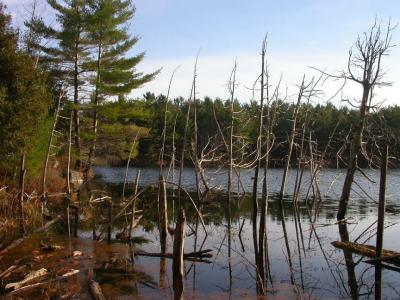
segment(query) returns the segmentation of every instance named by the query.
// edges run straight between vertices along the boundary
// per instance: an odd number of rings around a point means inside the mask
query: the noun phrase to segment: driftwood
[[[48,281],[42,282],[37,283],[21,287],[21,288],[13,290],[13,291],[8,294],[7,293],[7,297],[11,297],[19,293],[28,291],[35,288],[44,286],[48,284],[54,283],[54,282],[62,280],[70,277],[79,273],[79,270],[72,270],[62,275]]]
[[[365,245],[352,242],[347,242],[335,241],[331,243],[333,244],[332,245],[337,248],[343,249],[375,259],[375,261],[379,261],[380,260],[376,259],[376,248],[373,246],[369,245]],[[399,266],[400,266],[400,253],[394,251],[382,249],[382,255],[380,259],[385,261],[385,262]]]
[[[33,233],[37,233],[47,231],[52,225],[56,223],[62,219],[60,215],[59,215],[52,220],[48,222],[43,226],[35,230]],[[14,248],[20,245],[25,239],[25,237],[13,241],[9,246],[8,246],[0,251],[0,255],[1,255]]]
[[[47,270],[44,268],[40,269],[35,271],[33,271],[26,275],[24,279],[18,282],[10,283],[5,286],[5,289],[8,290],[15,290],[19,289],[28,283],[33,281],[37,279],[45,276],[49,274]]]
[[[93,299],[98,300],[106,300],[106,298],[103,294],[100,286],[97,282],[92,279],[90,279],[89,282],[89,289],[91,294],[93,298]]]

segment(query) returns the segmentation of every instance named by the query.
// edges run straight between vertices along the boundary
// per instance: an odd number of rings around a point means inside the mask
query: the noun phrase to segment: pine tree
[[[73,121],[74,119],[74,139],[76,151],[76,167],[81,168],[81,150],[79,110],[82,98],[85,94],[81,93],[82,87],[86,84],[86,79],[84,75],[85,71],[83,67],[84,62],[88,59],[90,53],[88,48],[86,28],[87,26],[87,1],[81,0],[66,0],[62,1],[52,0],[48,0],[49,5],[55,10],[56,16],[60,29],[55,29],[55,25],[47,25],[41,20],[35,19],[26,24],[35,34],[39,34],[42,37],[43,43],[35,46],[45,54],[40,59],[41,63],[46,65],[51,71],[52,78],[60,84],[64,85],[72,96],[72,100],[74,104]]]
[[[130,0],[93,0],[89,2],[89,9],[91,17],[88,20],[89,39],[94,48],[94,60],[84,66],[93,74],[91,81],[94,87],[92,98],[92,102],[94,107],[92,128],[93,138],[90,148],[88,162],[88,170],[90,170],[95,151],[98,122],[98,105],[109,98],[117,96],[120,97],[129,93],[134,89],[152,80],[158,72],[147,74],[140,73],[136,71],[136,66],[143,60],[145,53],[143,52],[137,55],[131,57],[127,57],[127,53],[138,41],[138,37],[131,37],[128,31],[128,23],[134,17],[135,9]]]

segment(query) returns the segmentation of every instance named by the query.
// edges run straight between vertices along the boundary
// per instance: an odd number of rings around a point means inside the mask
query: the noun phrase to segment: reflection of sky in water
[[[355,182],[353,186],[352,199],[378,199],[380,170],[366,170],[364,171],[370,180],[366,179],[362,174],[356,171]],[[345,176],[345,170],[341,169],[323,169],[318,176],[319,187],[322,195],[332,199],[339,199],[341,190]],[[107,183],[123,183],[125,175],[125,168],[121,167],[95,167],[94,170],[96,175],[101,177],[101,180]],[[398,186],[400,182],[400,170],[389,170],[387,180],[387,199],[389,203],[399,203],[400,199]],[[209,186],[226,190],[227,176],[226,170],[214,169],[207,169],[206,176],[209,180]],[[279,192],[283,172],[282,169],[269,169],[269,183],[270,193],[274,194]],[[159,170],[155,168],[144,168],[140,170],[140,184],[144,186],[150,183],[154,183],[158,178]],[[190,168],[185,168],[182,178],[183,185],[186,189],[194,191],[196,187],[194,170]],[[252,192],[252,176],[254,175],[252,170],[241,170],[239,173],[241,182],[246,192]],[[292,194],[296,177],[296,170],[289,170],[286,187],[286,193]],[[302,182],[301,194],[305,197],[309,189],[311,178],[309,171],[305,169]],[[234,192],[242,191],[236,174],[234,173],[232,184]],[[130,167],[128,175],[128,182],[134,182],[138,169]],[[178,182],[179,171],[175,170],[175,182]],[[168,180],[172,182],[172,174],[170,171],[168,175]],[[262,186],[261,184],[262,178],[260,178],[259,193],[261,193]]]
[[[343,251],[334,248],[330,242],[340,239],[335,219],[337,208],[337,203],[344,175],[343,170],[325,170],[320,173],[319,181],[322,194],[329,193],[329,198],[325,198],[321,206],[315,223],[317,237],[312,229],[306,209],[302,206],[300,207],[303,238],[299,250],[296,235],[294,216],[289,204],[286,205],[285,219],[296,283],[299,290],[304,286],[305,294],[318,298],[350,297]],[[211,207],[203,206],[203,213],[207,215],[206,219],[208,235],[203,247],[214,249],[211,265],[198,263],[194,267],[191,262],[185,262],[186,272],[191,271],[187,274],[186,286],[189,291],[194,289],[199,293],[228,293],[230,288],[228,256],[227,222],[224,216],[225,199],[211,199]],[[231,245],[232,289],[234,298],[255,294],[255,277],[252,226],[250,218],[251,212],[251,201],[249,197],[245,197],[239,209],[234,203],[232,213]],[[285,245],[282,230],[281,218],[276,201],[270,201],[267,221],[269,256],[274,287],[278,289],[284,288],[290,294],[280,293],[276,295],[291,297],[290,278]],[[370,170],[366,171],[372,180],[378,180],[374,185],[362,176],[356,178],[358,184],[369,194],[368,198],[362,195],[363,191],[356,185],[348,209],[349,223],[348,228],[350,240],[354,240],[372,223],[376,220],[377,208],[370,198],[378,200],[379,171]],[[359,294],[365,297],[374,289],[374,267],[361,261],[359,256],[353,254]],[[399,225],[395,224],[398,220],[394,213],[387,213],[386,218],[386,225],[391,227],[385,229],[384,248],[400,251],[398,240]],[[396,298],[399,291],[397,285],[400,275],[392,271],[383,270],[383,294],[389,298]],[[96,168],[96,174],[101,176],[99,183],[122,183],[124,176],[125,168]],[[400,176],[400,171],[391,170],[388,177],[388,198],[393,207],[398,208],[397,183]],[[153,241],[142,248],[147,251],[159,252],[158,235],[157,229],[146,233],[139,228],[134,233],[138,235],[143,234]],[[279,191],[282,170],[272,168],[269,179],[271,195]],[[144,186],[157,180],[158,169],[141,169],[140,185]],[[193,170],[185,169],[183,180],[185,187],[191,191],[195,187]],[[213,175],[212,183],[223,189],[227,178],[226,173],[220,172]],[[250,190],[252,172],[241,171],[241,180],[246,190]],[[366,234],[358,241],[374,245],[375,226],[372,231]],[[158,264],[159,259],[139,258],[137,262],[141,265]],[[187,252],[193,251],[194,236],[186,238],[185,247]],[[292,190],[296,171],[291,171],[289,176],[286,191]],[[310,180],[308,171],[304,178],[302,192],[306,194]],[[197,247],[203,242],[204,232],[199,224]],[[190,214],[188,218],[190,226],[195,227],[196,216]],[[133,181],[136,175],[137,169],[130,169],[129,180]],[[245,220],[241,237],[243,246],[238,236],[239,229],[243,220]],[[301,259],[303,274],[301,273],[299,252]],[[172,276],[169,272],[169,279],[172,284]],[[173,243],[169,237],[169,247]],[[217,206],[215,202],[222,203]],[[332,184],[333,179],[337,180]]]

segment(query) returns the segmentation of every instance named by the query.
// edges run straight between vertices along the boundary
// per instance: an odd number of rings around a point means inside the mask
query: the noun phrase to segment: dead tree
[[[254,248],[256,263],[258,260],[258,249],[257,240],[258,242],[257,233],[257,224],[258,202],[258,184],[259,172],[261,164],[262,150],[262,145],[264,110],[264,85],[265,65],[266,43],[266,36],[262,43],[261,60],[261,77],[260,82],[261,86],[260,101],[260,106],[258,128],[257,140],[256,153],[256,160],[254,174],[253,182],[252,199],[252,216]]]
[[[196,59],[194,69],[194,78],[192,82],[191,90],[188,102],[188,106],[185,118],[184,134],[183,136],[181,153],[180,162],[180,169],[179,173],[178,186],[181,187],[182,181],[183,172],[185,156],[186,147],[187,141],[188,131],[190,116],[191,105],[195,80],[197,67],[197,56]],[[181,191],[179,188],[178,193],[178,207],[182,206],[181,205]]]
[[[228,85],[230,96],[230,129],[228,145],[228,157],[229,161],[228,178],[228,202],[229,210],[231,205],[232,190],[232,186],[233,164],[233,144],[234,122],[234,98],[235,92],[236,78],[237,62],[235,61],[234,67],[232,71]]]
[[[178,67],[173,70],[169,83],[166,97],[165,102],[165,106],[163,120],[163,129],[162,134],[161,141],[160,160],[159,158],[160,164],[160,175],[161,177],[164,165],[164,163],[165,145],[167,129],[167,122],[168,104],[170,92],[170,91],[173,79],[176,72],[176,70],[180,67]]]
[[[373,92],[375,87],[381,87],[391,85],[391,83],[383,81],[385,73],[382,67],[382,61],[383,57],[388,55],[391,47],[391,33],[395,28],[389,23],[385,30],[382,30],[381,25],[376,19],[369,32],[365,32],[363,35],[358,37],[354,46],[350,49],[347,67],[347,71],[343,71],[341,75],[337,76],[326,74],[331,77],[348,80],[361,85],[362,89],[361,99],[352,103],[348,100],[344,100],[354,107],[358,107],[359,114],[359,118],[353,129],[353,135],[351,141],[350,155],[347,164],[347,168],[346,175],[341,194],[337,216],[337,220],[343,220],[346,215],[347,207],[354,178],[355,173],[358,169],[358,159],[361,154],[366,153],[363,149],[363,135],[365,128],[368,115],[373,105],[372,101],[374,96]]]
[[[180,209],[177,220],[174,238],[173,253],[173,262],[172,266],[173,274],[173,281],[174,299],[183,299],[183,293],[184,285],[183,287],[184,265],[183,259],[184,257],[184,229],[186,221],[185,213],[183,209]]]
[[[43,195],[46,191],[46,180],[49,161],[51,154],[52,147],[54,147],[53,142],[54,137],[56,133],[56,128],[58,121],[60,112],[61,102],[61,101],[65,94],[65,92],[62,87],[57,98],[57,104],[54,115],[54,119],[51,132],[50,131],[50,136],[48,144],[46,157],[45,159],[42,177],[42,182],[41,191]]]
[[[297,119],[300,107],[301,101],[303,97],[306,90],[310,84],[306,85],[305,82],[305,76],[303,76],[302,82],[300,86],[299,87],[299,91],[297,97],[297,99],[292,116],[292,126],[288,142],[288,151],[287,158],[282,178],[280,191],[279,195],[279,199],[281,203],[283,200],[284,193],[286,182],[287,177],[289,170],[290,164],[293,148],[296,132]]]

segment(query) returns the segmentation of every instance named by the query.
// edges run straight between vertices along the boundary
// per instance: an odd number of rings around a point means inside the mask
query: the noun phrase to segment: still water
[[[269,177],[270,197],[267,216],[268,257],[270,266],[267,293],[268,299],[339,299],[355,298],[366,299],[376,297],[375,266],[364,262],[367,258],[332,247],[331,242],[345,239],[347,234],[350,241],[375,245],[377,206],[379,179],[379,171],[366,170],[369,180],[361,175],[357,176],[348,211],[348,223],[341,235],[335,218],[344,174],[342,170],[322,170],[318,178],[322,201],[313,206],[309,172],[304,175],[297,216],[294,212],[292,198],[296,173],[293,169],[289,174],[283,211],[275,197],[280,188],[283,170],[271,169]],[[225,170],[208,170],[206,174],[212,187],[219,192],[209,193],[198,207],[204,217],[205,229],[203,228],[191,203],[187,198],[183,198],[187,219],[185,245],[185,253],[212,248],[213,257],[201,262],[185,261],[184,299],[256,299],[256,276],[251,211],[252,170],[239,171],[240,183],[236,175],[233,183],[235,196],[232,202],[229,222],[226,196],[225,196],[227,176]],[[133,234],[140,243],[135,243],[134,249],[117,241],[109,245],[104,241],[92,241],[92,225],[96,219],[98,233],[105,230],[106,209],[100,209],[96,216],[84,203],[80,217],[78,238],[66,239],[64,235],[55,234],[45,237],[64,246],[65,251],[35,262],[36,267],[58,268],[63,267],[77,268],[82,271],[75,282],[70,283],[69,290],[77,289],[76,299],[85,299],[89,297],[86,286],[89,273],[99,282],[107,299],[173,299],[172,274],[172,260],[155,257],[135,256],[132,261],[132,251],[160,252],[160,241],[157,223],[157,190],[153,189],[141,196],[136,208],[142,211],[143,217]],[[400,196],[400,170],[390,170],[387,181],[387,199],[389,210],[386,214],[385,225],[384,248],[400,252],[399,226]],[[97,167],[95,180],[91,183],[90,191],[110,195],[115,203],[119,202],[126,169]],[[389,269],[382,269],[381,298],[386,299],[400,299],[400,273]],[[139,190],[157,182],[159,170],[150,168],[140,169]],[[195,199],[196,186],[194,170],[186,168],[183,175],[183,185]],[[32,241],[10,254],[10,260],[24,253],[32,253],[31,245],[36,245],[38,240],[44,237],[34,237]],[[168,212],[169,224],[173,228],[173,188],[169,186]],[[127,224],[123,215],[113,227],[113,239]],[[130,168],[128,179],[129,184],[128,195],[131,191],[138,169]],[[83,252],[82,259],[72,261],[65,258],[75,249]],[[89,199],[89,194],[83,190],[81,194],[82,203]],[[172,252],[172,236],[168,235],[168,252]],[[288,247],[286,245],[282,225],[286,226]],[[178,172],[173,179],[170,173],[167,180],[177,182]],[[305,202],[308,193],[308,206]],[[114,214],[120,209],[116,206]]]
[[[269,297],[298,298],[373,298],[375,291],[375,267],[364,262],[362,257],[355,254],[349,255],[331,245],[332,241],[341,240],[335,218],[338,201],[345,174],[342,170],[322,170],[318,178],[322,201],[314,210],[304,204],[304,200],[309,192],[310,174],[306,173],[303,179],[299,209],[300,229],[296,232],[296,225],[291,196],[296,175],[294,169],[289,173],[283,214],[274,195],[279,192],[283,171],[279,169],[271,169],[269,176],[270,197],[267,220],[268,244],[271,277],[267,288]],[[186,275],[185,286],[186,296],[228,298],[252,298],[256,295],[254,255],[251,214],[251,200],[248,194],[243,197],[238,197],[232,204],[230,239],[228,239],[228,227],[226,201],[224,195],[212,196],[200,207],[206,223],[207,237],[198,221],[193,209],[187,208],[189,226],[187,232],[197,227],[197,236],[191,236],[185,239],[185,251],[189,252],[200,249],[214,249],[210,264],[185,262]],[[367,178],[360,174],[356,177],[348,212],[347,232],[350,240],[375,245],[375,225],[369,228],[376,220],[380,173],[376,170],[365,170]],[[400,206],[400,170],[390,170],[387,181],[387,203],[391,210],[386,216],[385,225],[384,248],[400,252],[398,213]],[[400,298],[400,273],[384,269],[382,276],[382,298]],[[123,182],[125,174],[124,168],[96,168],[97,181],[104,185],[116,187]],[[159,235],[156,227],[148,225],[137,229],[136,234],[148,237],[152,241],[142,247],[145,251],[159,252]],[[238,194],[251,192],[253,171],[243,169],[239,174],[241,184],[235,175],[233,186]],[[159,259],[139,257],[135,263],[148,269],[156,285],[160,286]],[[212,187],[225,191],[227,176],[225,170],[208,170],[206,174]],[[146,186],[157,181],[158,169],[141,169],[140,186]],[[184,170],[183,185],[188,191],[196,191],[194,170],[188,168]],[[170,297],[172,281],[171,267],[168,261],[166,276],[166,287],[155,290]],[[289,259],[282,228],[282,215],[285,222],[289,244],[290,257],[293,267],[289,268]],[[128,181],[133,182],[138,170],[132,167],[129,172]],[[143,286],[138,294],[154,293],[154,289]],[[291,284],[291,272],[294,278],[294,285]],[[167,180],[173,180],[171,172]],[[169,238],[169,246],[173,242]],[[176,182],[178,174],[174,175]]]

